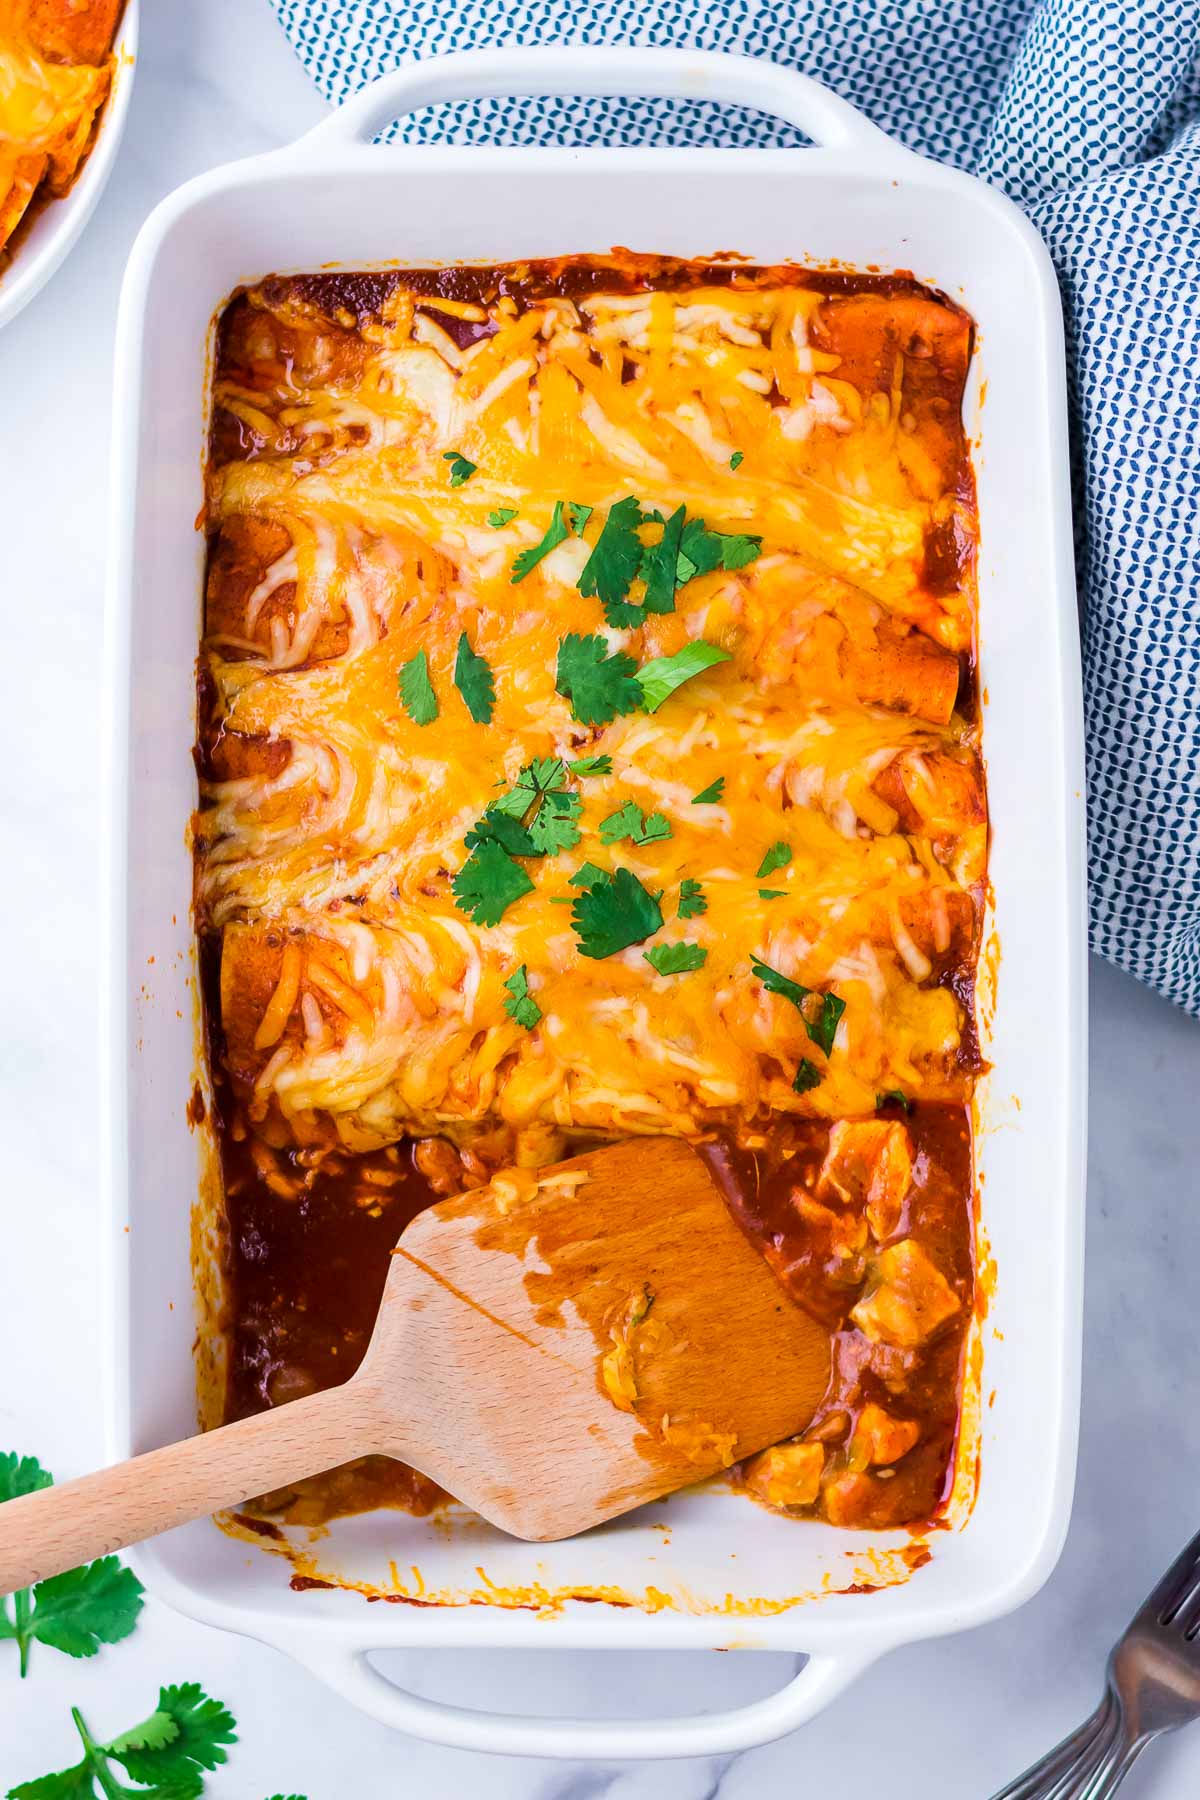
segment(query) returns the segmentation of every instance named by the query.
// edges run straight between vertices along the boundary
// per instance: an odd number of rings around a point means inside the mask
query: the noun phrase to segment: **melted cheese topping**
[[[972,487],[958,414],[970,343],[970,321],[910,282],[877,282],[830,293],[795,270],[745,271],[732,286],[681,267],[623,259],[567,297],[562,281],[527,279],[518,299],[477,280],[478,301],[431,296],[400,277],[376,280],[382,299],[358,304],[352,277],[269,282],[233,303],[222,322],[207,508],[211,545],[203,682],[207,768],[196,825],[199,922],[219,939],[228,1067],[259,1124],[305,1142],[329,1130],[360,1150],[412,1133],[515,1130],[519,1157],[545,1162],[572,1131],[697,1133],[722,1120],[752,1132],[777,1111],[835,1116],[873,1111],[880,1091],[961,1099],[972,1084],[966,1014],[987,848],[976,725],[953,709],[974,631]],[[681,503],[715,530],[761,535],[762,554],[743,568],[697,576],[639,630],[613,630],[576,584],[608,508],[629,494],[666,516]],[[522,865],[536,885],[492,927],[475,926],[453,899],[467,831],[531,759],[605,753],[612,773],[567,780],[582,799],[577,847]],[[567,632],[598,633],[642,663],[703,636],[731,659],[679,688],[658,710],[582,726],[554,685],[558,645]],[[570,918],[571,876],[585,859],[606,870],[625,866],[663,900],[658,943],[688,941],[709,952],[701,970],[659,977],[637,945],[600,961],[583,958]],[[750,957],[846,1003],[829,1057],[812,1042],[800,1010],[753,977]],[[492,721],[475,724],[452,681],[462,631],[496,677]],[[540,541],[559,499],[593,507],[591,522],[514,585],[513,558]],[[599,823],[628,800],[668,818],[671,836],[642,846],[603,843]],[[440,715],[419,727],[398,703],[398,669],[424,650]],[[529,1032],[507,1015],[505,982],[522,964],[543,1019]],[[708,910],[677,917],[682,881],[700,881]],[[449,450],[478,465],[462,486],[450,486]],[[759,862],[781,840],[792,860],[760,880]],[[804,1094],[792,1086],[803,1057],[822,1079]],[[720,776],[720,800],[693,800]]]
[[[0,0],[0,251],[43,182],[54,198],[66,194],[90,148],[97,118],[110,89],[115,60],[107,54],[95,65],[88,54],[95,34],[93,12],[105,15],[105,46],[111,38],[108,20],[115,26],[116,6],[111,0]],[[79,56],[70,54],[75,40],[79,46]]]

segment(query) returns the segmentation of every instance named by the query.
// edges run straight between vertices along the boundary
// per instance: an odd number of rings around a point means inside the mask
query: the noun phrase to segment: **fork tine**
[[[1192,1596],[1200,1580],[1200,1533],[1197,1533],[1184,1548],[1138,1610],[1136,1617],[1138,1621],[1167,1625],[1171,1624],[1180,1609]]]

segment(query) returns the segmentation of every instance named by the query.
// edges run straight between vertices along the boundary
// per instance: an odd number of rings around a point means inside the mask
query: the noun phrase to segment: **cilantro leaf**
[[[827,1056],[831,1054],[838,1024],[845,1010],[846,1002],[834,993],[826,992],[821,997],[821,1005],[817,1020],[806,1020],[809,1037]]]
[[[423,648],[399,669],[398,682],[400,699],[413,722],[421,727],[438,718],[438,703],[430,679],[426,652]]]
[[[594,511],[594,507],[580,503],[567,501],[564,509],[566,521],[572,534],[581,538],[584,530]]]
[[[236,1741],[235,1720],[222,1703],[206,1695],[197,1682],[161,1687],[156,1710],[144,1723],[104,1746],[104,1753],[118,1760],[134,1780],[169,1790],[195,1782],[199,1771],[213,1771],[228,1760],[224,1746]],[[198,1795],[202,1790],[202,1781],[193,1788]],[[168,1724],[175,1727],[173,1734],[167,1731]]]
[[[655,812],[647,817],[633,801],[629,800],[619,809],[606,817],[600,824],[600,834],[602,842],[611,843],[629,839],[640,846],[672,836],[671,826],[663,814]]]
[[[556,547],[567,540],[570,533],[563,516],[565,504],[561,501],[555,501],[550,524],[539,543],[522,550],[515,559],[510,574],[511,585],[519,583]]]
[[[761,899],[768,900],[772,900],[777,898],[788,897],[788,890],[764,888],[760,887],[758,890],[758,894]]]
[[[751,970],[769,992],[790,1000],[799,1010],[813,991],[771,967],[756,956],[751,955]]]
[[[725,777],[718,777],[711,783],[692,798],[692,805],[711,804],[719,803],[723,796],[725,785]]]
[[[463,630],[458,641],[453,677],[454,682],[473,720],[477,723],[490,724],[495,703],[495,682],[487,659],[473,650],[467,633]]]
[[[636,671],[636,681],[642,692],[642,703],[646,711],[653,713],[682,684],[718,664],[730,659],[730,653],[699,638],[687,644],[673,655],[652,660]]]
[[[729,465],[730,470],[735,472],[740,466],[744,459],[744,454],[740,449],[733,452],[729,460]]]
[[[658,901],[627,868],[617,868],[610,879],[598,882],[577,896],[572,909],[572,923],[578,935],[581,954],[592,959],[605,958],[649,937],[663,925],[663,917]]]
[[[494,840],[485,840],[473,849],[469,858],[454,878],[453,887],[456,903],[478,925],[496,925],[514,902],[533,890],[534,884],[524,869]]]
[[[543,1017],[542,1010],[529,991],[526,965],[522,964],[503,984],[510,997],[504,1001],[504,1009],[515,1022],[527,1030],[532,1030]]]
[[[6,1599],[0,1597],[0,1641],[14,1641],[18,1646],[20,1675],[27,1675],[31,1643],[38,1641],[73,1657],[93,1657],[103,1644],[119,1642],[133,1630],[142,1606],[142,1584],[113,1555],[59,1574],[12,1595],[12,1616]],[[32,1457],[0,1454],[0,1503],[53,1486],[52,1476]]]
[[[610,626],[620,627],[640,623],[643,608],[625,604],[631,583],[641,568],[644,548],[637,532],[645,517],[636,498],[626,497],[610,508],[599,536],[579,577],[578,588],[582,596],[599,598]]]
[[[703,966],[707,958],[707,949],[689,942],[681,942],[672,944],[658,944],[642,954],[659,975],[665,976],[695,970]]]
[[[534,856],[541,854],[531,835],[519,818],[500,809],[498,803],[493,803],[465,836],[464,843],[467,850],[474,850],[487,841],[495,842],[511,856]]]
[[[756,878],[761,880],[778,869],[787,867],[792,860],[793,853],[791,847],[786,841],[778,840],[772,844],[764,855],[756,873]]]
[[[899,1089],[893,1089],[877,1094],[876,1099],[876,1106],[878,1110],[889,1105],[898,1105],[907,1116],[913,1111],[913,1101]]]
[[[278,1794],[270,1797],[270,1800],[307,1800],[307,1796],[295,1795],[286,1796]]]
[[[570,879],[568,885],[587,888],[607,882],[612,878],[609,874],[589,861],[585,861]]]
[[[93,1765],[88,1758],[71,1768],[30,1781],[8,1790],[7,1800],[95,1800],[95,1788],[93,1784]]]
[[[735,570],[758,558],[761,552],[762,537],[739,534],[726,534],[708,529],[702,519],[688,520],[683,530],[676,573],[677,583],[682,586],[698,575],[709,573],[718,567],[728,570]]]
[[[86,1566],[69,1570],[41,1582],[33,1589],[32,1637],[72,1657],[93,1657],[102,1645],[118,1642],[133,1631],[142,1607],[142,1583],[113,1556],[104,1557]]]
[[[0,1454],[0,1503],[32,1493],[53,1485],[53,1477],[48,1471],[44,1470],[35,1457],[19,1457],[14,1453]]]
[[[675,610],[676,572],[685,517],[685,507],[681,504],[665,523],[660,542],[643,550],[640,568],[640,574],[646,585],[642,606],[644,613],[667,614]]]
[[[581,778],[593,776],[606,775],[612,772],[613,765],[611,755],[601,754],[596,756],[572,761],[569,766],[571,773]]]
[[[598,635],[570,634],[561,640],[557,657],[556,690],[569,700],[573,717],[585,724],[606,724],[615,716],[637,710],[643,703],[643,692],[634,660],[621,652],[610,653],[606,640]]]
[[[823,1079],[821,1071],[807,1058],[803,1058],[800,1062],[792,1085],[794,1091],[798,1094],[803,1094],[810,1091],[819,1085]]]
[[[565,773],[563,761],[555,758],[540,758],[523,767],[513,787],[493,802],[488,811],[499,811],[522,819],[536,800],[547,792],[561,786]]]
[[[681,882],[678,909],[678,918],[685,919],[700,915],[706,912],[708,903],[704,895],[701,883],[694,878],[686,878]]]
[[[477,470],[478,465],[470,461],[458,451],[452,450],[443,453],[443,459],[450,463],[450,488],[457,488],[464,484]]]
[[[752,970],[768,991],[790,1000],[800,1012],[810,1039],[828,1056],[831,1052],[838,1024],[845,1010],[845,1001],[833,993],[819,993],[789,978],[752,955],[751,960]],[[805,1004],[813,999],[820,1001],[815,1018],[811,1016],[814,1008]]]
[[[204,1789],[204,1771],[213,1771],[228,1759],[224,1746],[235,1741],[234,1718],[222,1704],[206,1695],[196,1682],[160,1689],[157,1708],[144,1721],[105,1744],[96,1742],[78,1709],[72,1707],[72,1717],[84,1749],[83,1760],[70,1768],[11,1789],[6,1800],[94,1800],[98,1787],[107,1800],[200,1800]],[[139,1786],[130,1790],[119,1781],[113,1764],[118,1762]]]
[[[556,790],[546,793],[529,827],[529,832],[538,853],[551,855],[563,850],[572,848],[580,841],[581,833],[576,820],[582,808],[582,797],[574,793]]]
[[[494,529],[499,529],[518,517],[517,509],[505,508],[497,508],[487,514],[487,523]]]

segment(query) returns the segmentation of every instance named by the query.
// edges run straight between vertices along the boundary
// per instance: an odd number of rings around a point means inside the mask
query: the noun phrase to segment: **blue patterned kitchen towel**
[[[1094,948],[1195,1013],[1200,1013],[1200,0],[771,0],[712,0],[708,7],[662,0],[649,18],[636,0],[599,0],[586,11],[526,0],[272,0],[283,26],[323,93],[337,102],[397,62],[467,47],[557,43],[620,43],[734,50],[797,66],[827,82],[905,144],[995,181],[1028,211],[1052,250],[1066,302],[1072,390],[1088,761],[1091,933]],[[398,127],[408,141],[519,143],[786,145],[803,141],[793,129],[753,113],[689,102],[526,99],[459,103],[430,108]]]

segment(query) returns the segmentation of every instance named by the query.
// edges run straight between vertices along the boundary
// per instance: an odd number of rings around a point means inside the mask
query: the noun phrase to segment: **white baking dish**
[[[109,179],[122,137],[132,95],[138,34],[139,0],[127,0],[114,44],[116,63],[113,84],[98,125],[96,140],[79,174],[66,196],[42,206],[0,279],[0,328],[13,319],[35,296],[63,262],[85,228]]]
[[[110,634],[113,757],[105,1115],[114,1298],[113,1455],[136,1453],[194,1428],[189,1218],[205,1144],[184,1119],[197,1061],[187,819],[195,798],[190,759],[203,546],[192,526],[200,500],[209,322],[229,289],[273,271],[633,249],[697,255],[730,246],[754,258],[911,270],[964,302],[981,326],[970,399],[982,517],[982,646],[1000,972],[998,1002],[985,1044],[995,1072],[979,1102],[983,1225],[999,1275],[981,1335],[982,1455],[978,1501],[961,1528],[931,1533],[927,1564],[895,1582],[907,1533],[849,1534],[770,1516],[727,1491],[697,1492],[579,1540],[551,1546],[520,1545],[476,1525],[448,1532],[391,1512],[337,1523],[313,1552],[320,1564],[371,1586],[441,1594],[456,1606],[368,1605],[356,1591],[290,1591],[287,1564],[199,1523],[143,1548],[134,1560],[148,1587],[186,1613],[282,1647],[375,1717],[449,1745],[549,1756],[654,1757],[731,1751],[779,1735],[810,1716],[887,1649],[979,1623],[1019,1605],[1047,1578],[1063,1540],[1072,1490],[1079,1389],[1085,1062],[1081,726],[1059,298],[1047,254],[1027,222],[995,191],[905,152],[821,86],[759,60],[675,51],[560,49],[459,54],[388,75],[291,148],[206,174],[163,202],[138,237],[122,296],[117,364]],[[366,1658],[374,1649],[447,1645],[564,1648],[764,1647],[809,1653],[797,1679],[765,1701],[717,1716],[628,1722],[508,1718],[434,1703],[393,1686]],[[550,150],[380,147],[369,140],[392,117],[438,98],[549,92],[684,95],[748,104],[800,124],[820,147],[788,151]],[[497,1603],[605,1585],[641,1604],[564,1602],[535,1612]],[[856,1580],[894,1583],[870,1594],[838,1592]]]

